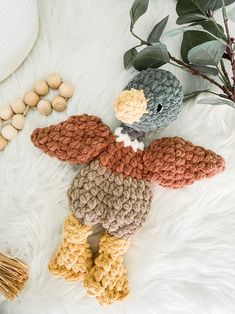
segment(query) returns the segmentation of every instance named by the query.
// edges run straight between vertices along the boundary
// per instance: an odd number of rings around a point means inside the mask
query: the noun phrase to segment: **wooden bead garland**
[[[47,80],[41,80],[37,81],[34,85],[33,90],[26,92],[23,99],[16,99],[10,106],[6,106],[0,107],[0,124],[1,128],[0,141],[0,151],[4,150],[7,146],[8,142],[15,138],[19,132],[19,130],[23,129],[25,122],[25,118],[29,109],[32,108],[37,108],[38,112],[46,116],[50,114],[54,110],[60,112],[64,111],[67,107],[67,100],[73,96],[74,92],[74,87],[69,83],[63,81],[60,75],[56,73],[53,73],[48,76]],[[50,88],[56,90],[54,89],[59,89],[59,95],[54,97],[51,102],[43,97],[48,94]]]

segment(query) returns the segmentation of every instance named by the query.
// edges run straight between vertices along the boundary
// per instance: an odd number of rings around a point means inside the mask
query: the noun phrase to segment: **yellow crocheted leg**
[[[127,276],[127,271],[123,265],[123,255],[127,250],[129,245],[129,241],[124,239],[117,238],[110,235],[106,234],[101,237],[99,248],[99,256],[95,259],[95,264],[88,272],[85,276],[84,281],[84,285],[87,290],[88,294],[96,297],[100,304],[104,305],[108,305],[113,303],[116,301],[120,301],[126,298],[130,291]]]
[[[91,268],[93,263],[92,260],[92,253],[87,240],[88,236],[92,233],[92,227],[87,225],[82,225],[76,217],[71,213],[68,218],[65,220],[63,230],[63,243],[57,251],[49,264],[49,269],[53,274],[57,275],[62,276],[68,281],[74,281],[83,279],[85,274],[89,268]]]

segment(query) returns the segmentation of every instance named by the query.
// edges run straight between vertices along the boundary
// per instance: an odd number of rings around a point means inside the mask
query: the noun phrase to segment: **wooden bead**
[[[60,97],[61,96],[65,98],[69,98],[72,97],[74,93],[74,89],[72,85],[66,82],[64,82],[60,85],[59,90]]]
[[[5,139],[10,140],[14,139],[17,136],[18,132],[12,125],[7,125],[3,127],[2,130],[2,135]]]
[[[52,101],[52,105],[53,109],[59,112],[61,112],[65,110],[67,106],[66,100],[62,97],[61,96],[58,96],[54,97]]]
[[[47,84],[48,84],[50,88],[54,89],[58,89],[62,81],[62,79],[59,74],[55,73],[51,73],[53,74],[50,74],[47,80]]]
[[[11,117],[13,116],[13,109],[12,111],[11,106],[2,106],[4,107],[0,107],[0,118],[4,120],[8,120],[12,118]]]
[[[34,91],[28,91],[30,92],[26,92],[24,96],[24,103],[30,107],[35,107],[37,104],[40,98]]]
[[[41,114],[45,115],[49,115],[52,111],[52,109],[50,101],[46,100],[40,100],[37,105],[37,109]]]
[[[25,121],[25,117],[21,114],[17,114],[13,116],[12,120],[12,124],[15,128],[19,130],[23,129]]]
[[[43,96],[47,94],[49,90],[49,88],[46,81],[40,80],[36,82],[34,86],[34,90],[38,95]]]
[[[14,113],[21,114],[19,113],[24,113],[25,109],[26,111],[26,106],[24,102],[20,99],[18,99],[14,101],[11,105],[11,107],[14,112]]]
[[[8,143],[8,142],[4,137],[0,135],[0,151],[4,150]]]

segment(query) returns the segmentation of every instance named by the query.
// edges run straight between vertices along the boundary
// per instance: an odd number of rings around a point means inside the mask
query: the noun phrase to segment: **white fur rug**
[[[70,101],[67,113],[54,113],[47,118],[41,116],[36,112],[30,113],[24,130],[19,136],[0,156],[0,250],[7,250],[27,263],[30,270],[30,277],[23,294],[13,302],[1,301],[0,314],[83,314],[87,313],[134,314],[235,314],[235,145],[235,112],[230,108],[195,105],[193,101],[186,103],[177,121],[154,136],[177,135],[214,150],[226,158],[227,168],[224,173],[182,189],[173,191],[156,186],[152,210],[145,226],[133,241],[125,259],[133,292],[125,302],[116,304],[108,308],[102,308],[94,299],[87,297],[81,282],[69,283],[48,273],[47,266],[49,260],[61,239],[61,229],[63,221],[68,213],[66,192],[77,169],[44,155],[31,144],[29,136],[35,128],[58,122],[73,114],[89,113],[98,115],[113,128],[119,123],[115,118],[112,105],[115,97],[134,74],[134,70],[126,71],[123,67],[122,60],[123,52],[136,43],[129,33],[129,10],[132,0],[96,0],[39,0],[41,28],[37,43],[28,59],[14,75],[0,85],[1,102],[9,102],[22,95],[37,79],[44,78],[52,71],[60,72],[64,79],[72,82],[76,88],[76,94]],[[150,11],[136,27],[143,36],[153,27],[155,21],[170,13],[171,19],[167,29],[173,28],[175,17],[174,9],[175,0],[151,1]],[[201,81],[171,67],[172,71],[178,75],[187,91],[200,87]],[[171,53],[179,51],[180,38],[170,39]]]

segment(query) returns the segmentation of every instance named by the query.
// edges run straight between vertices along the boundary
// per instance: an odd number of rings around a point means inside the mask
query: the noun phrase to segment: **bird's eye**
[[[160,112],[162,111],[163,107],[161,104],[158,104],[157,108],[157,112],[161,113]]]

